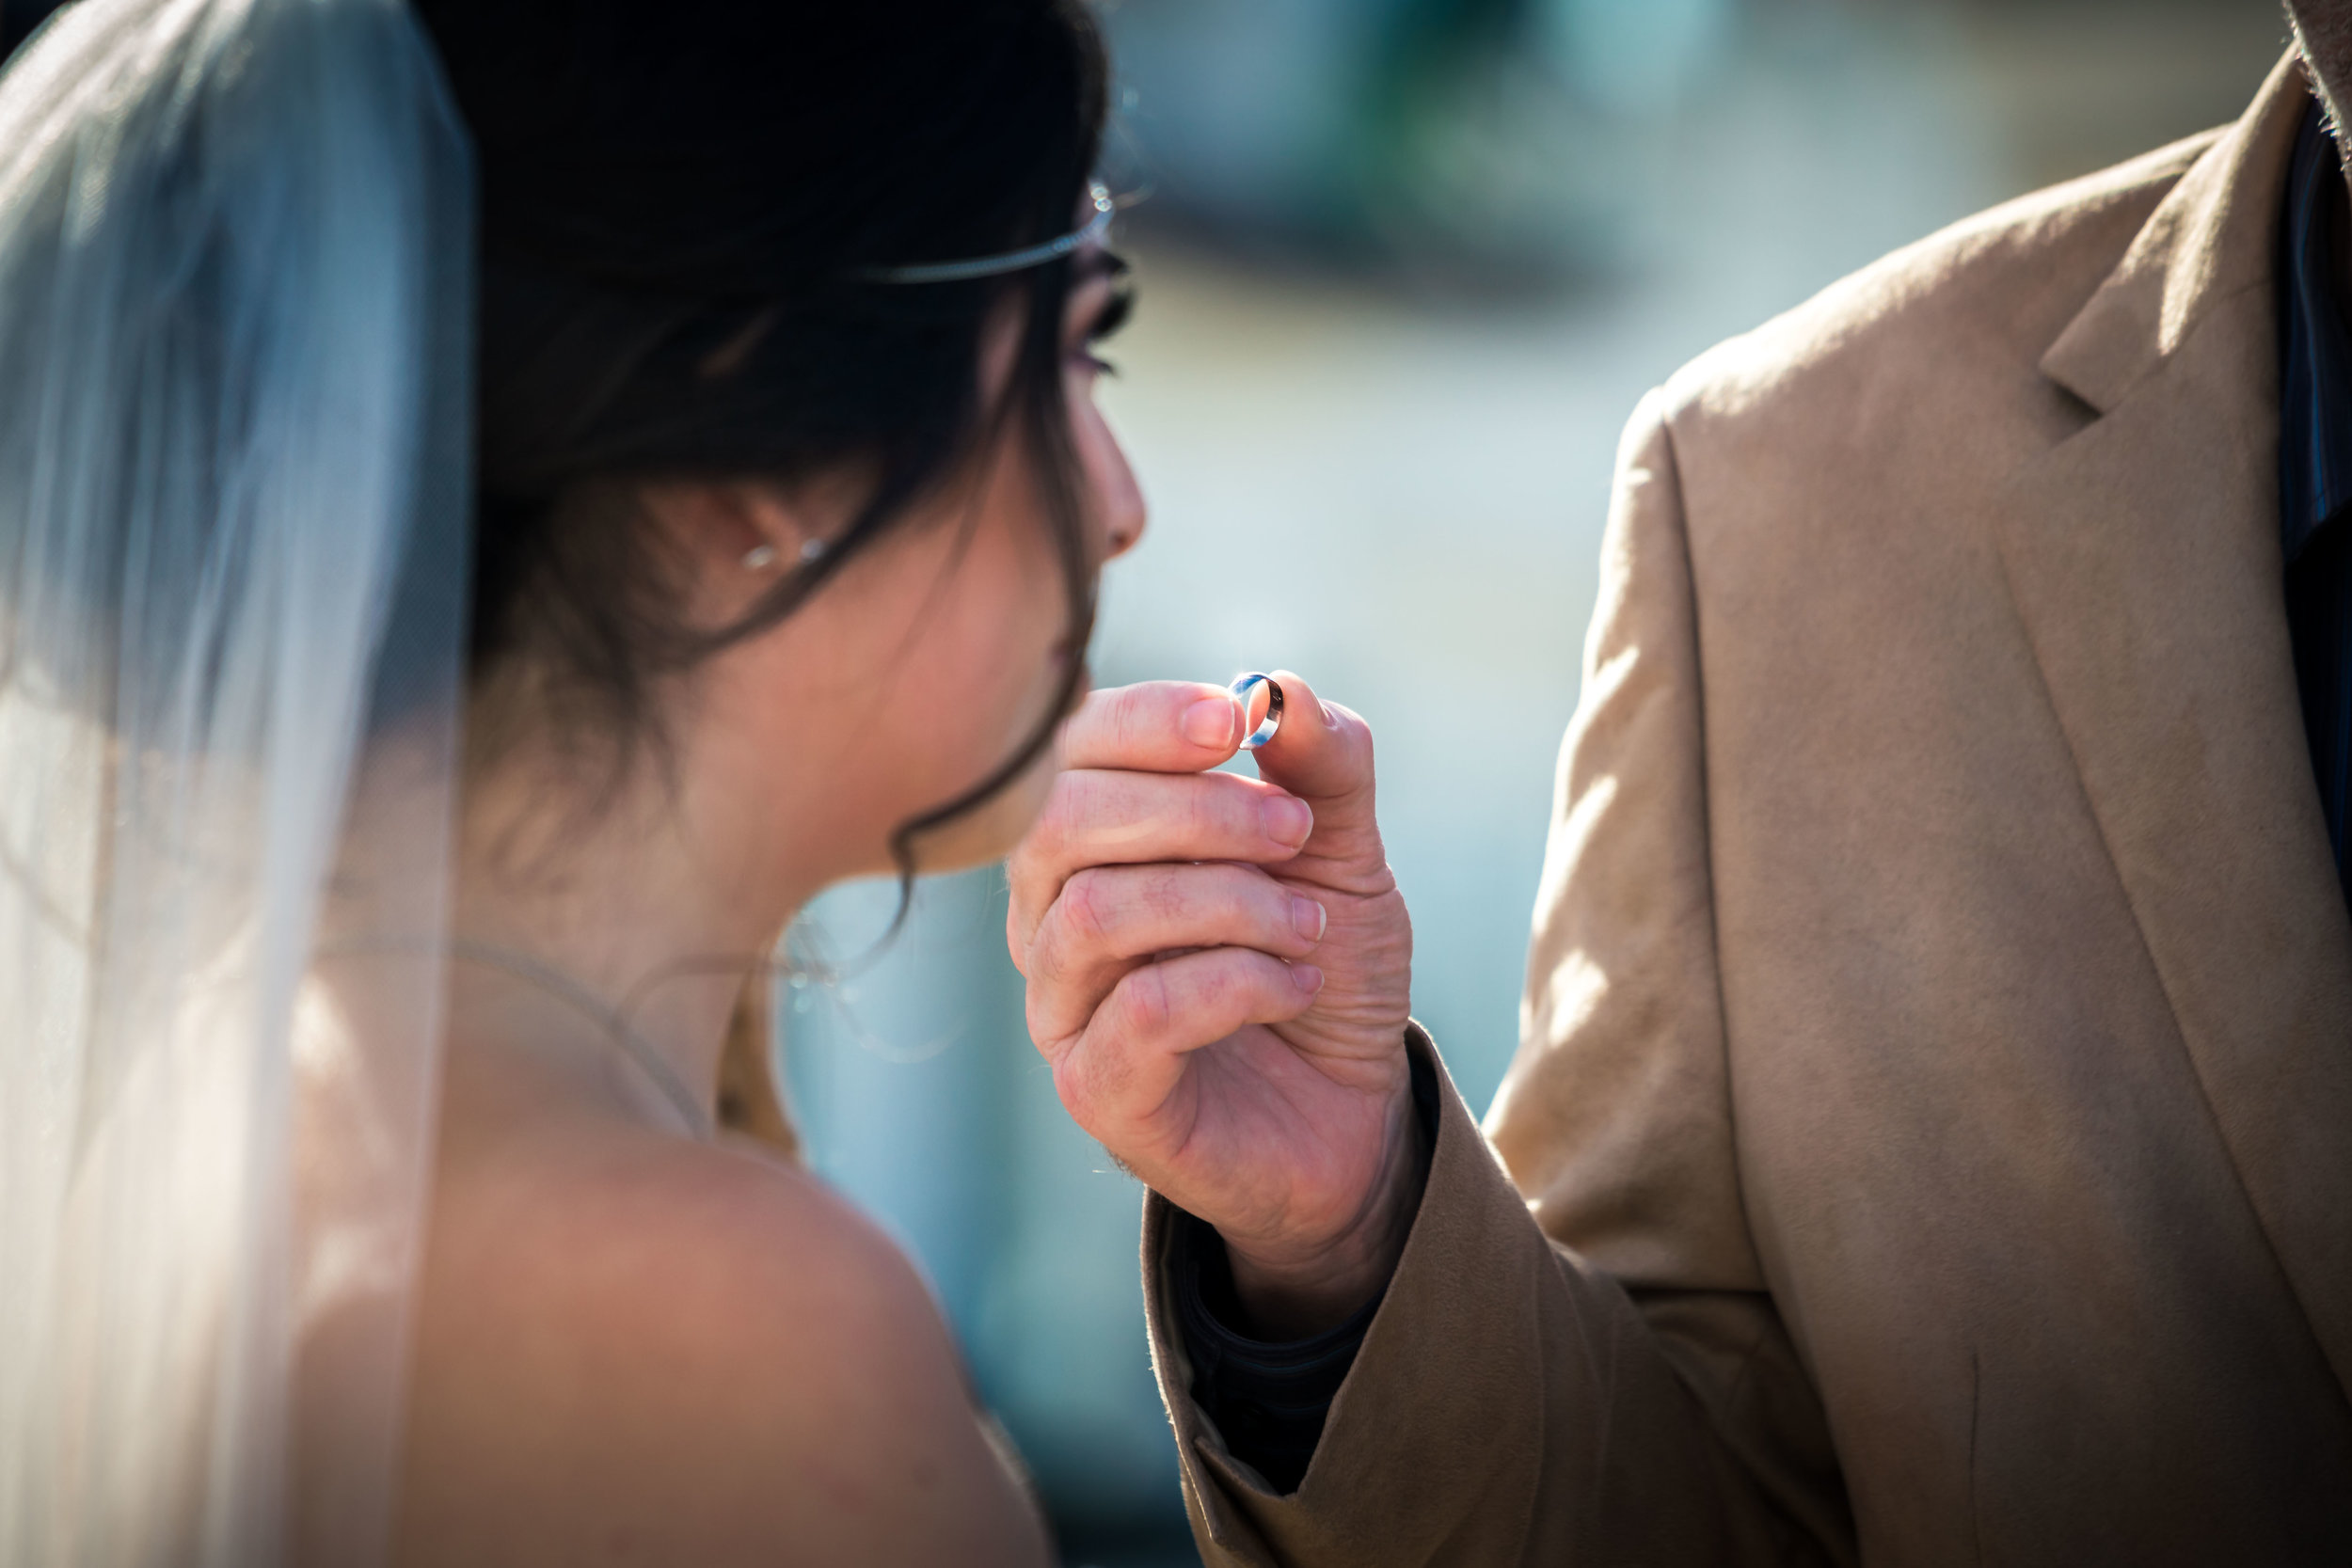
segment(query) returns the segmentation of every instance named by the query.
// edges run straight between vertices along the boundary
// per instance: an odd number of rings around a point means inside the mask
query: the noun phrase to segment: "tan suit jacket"
[[[1271,1497],[1193,1405],[1161,1275],[1166,1211],[1147,1217],[1152,1334],[1198,1536],[1213,1564],[2352,1563],[2352,936],[2306,752],[2281,598],[2273,269],[2286,167],[2308,89],[2289,59],[2239,123],[1978,217],[1899,253],[1691,366],[1642,404],[1624,440],[1580,711],[1568,735],[1532,951],[1524,1040],[1482,1137],[1449,1086],[1417,1227],[1299,1491]]]

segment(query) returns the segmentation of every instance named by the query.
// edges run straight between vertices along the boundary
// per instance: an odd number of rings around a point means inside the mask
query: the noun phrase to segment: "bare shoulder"
[[[538,1139],[443,1176],[421,1307],[399,1554],[410,1562],[1043,1562],[1047,1554],[1041,1522],[972,1404],[949,1336],[910,1263],[887,1239],[810,1175],[744,1148],[697,1147],[630,1133]]]

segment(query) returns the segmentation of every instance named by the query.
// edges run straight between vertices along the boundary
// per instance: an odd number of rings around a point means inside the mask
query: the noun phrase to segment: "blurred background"
[[[1750,327],[1874,258],[1982,207],[2236,117],[2288,41],[2271,0],[1118,0],[1103,8],[1121,75],[1113,180],[1152,193],[1123,225],[1142,296],[1102,397],[1127,440],[1153,508],[1144,545],[1111,571],[1094,659],[1101,685],[1292,666],[1369,718],[1380,741],[1383,825],[1418,929],[1415,1001],[1474,1109],[1484,1110],[1515,1045],[1525,933],[1546,833],[1556,747],[1575,704],[1615,439],[1638,396],[1713,341]],[[1023,1028],[1019,982],[1005,955],[1000,872],[927,883],[911,929],[876,967],[841,988],[792,987],[781,1011],[788,1079],[816,1164],[922,1259],[992,1404],[1033,1466],[1073,1564],[1189,1563],[1171,1443],[1148,1367],[1136,1252],[1141,1191],[1064,1117]],[[827,897],[801,936],[840,955],[860,952],[888,922],[894,891],[857,886]]]

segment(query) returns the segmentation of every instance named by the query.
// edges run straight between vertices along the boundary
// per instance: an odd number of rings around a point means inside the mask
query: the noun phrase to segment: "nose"
[[[1144,509],[1138,506],[1135,511],[1131,521],[1123,524],[1114,523],[1108,540],[1107,559],[1116,560],[1132,550],[1140,540],[1148,524]]]
[[[1141,539],[1148,524],[1148,506],[1123,448],[1114,433],[1110,439],[1111,471],[1102,496],[1105,531],[1105,560],[1115,560],[1131,551]]]

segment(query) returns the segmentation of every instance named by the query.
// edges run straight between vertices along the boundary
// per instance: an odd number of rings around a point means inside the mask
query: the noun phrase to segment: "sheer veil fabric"
[[[410,1288],[419,1259],[439,1037],[468,561],[472,189],[468,146],[428,46],[398,0],[85,0],[60,13],[0,77],[0,1561],[9,1565],[371,1563],[387,1548]]]

